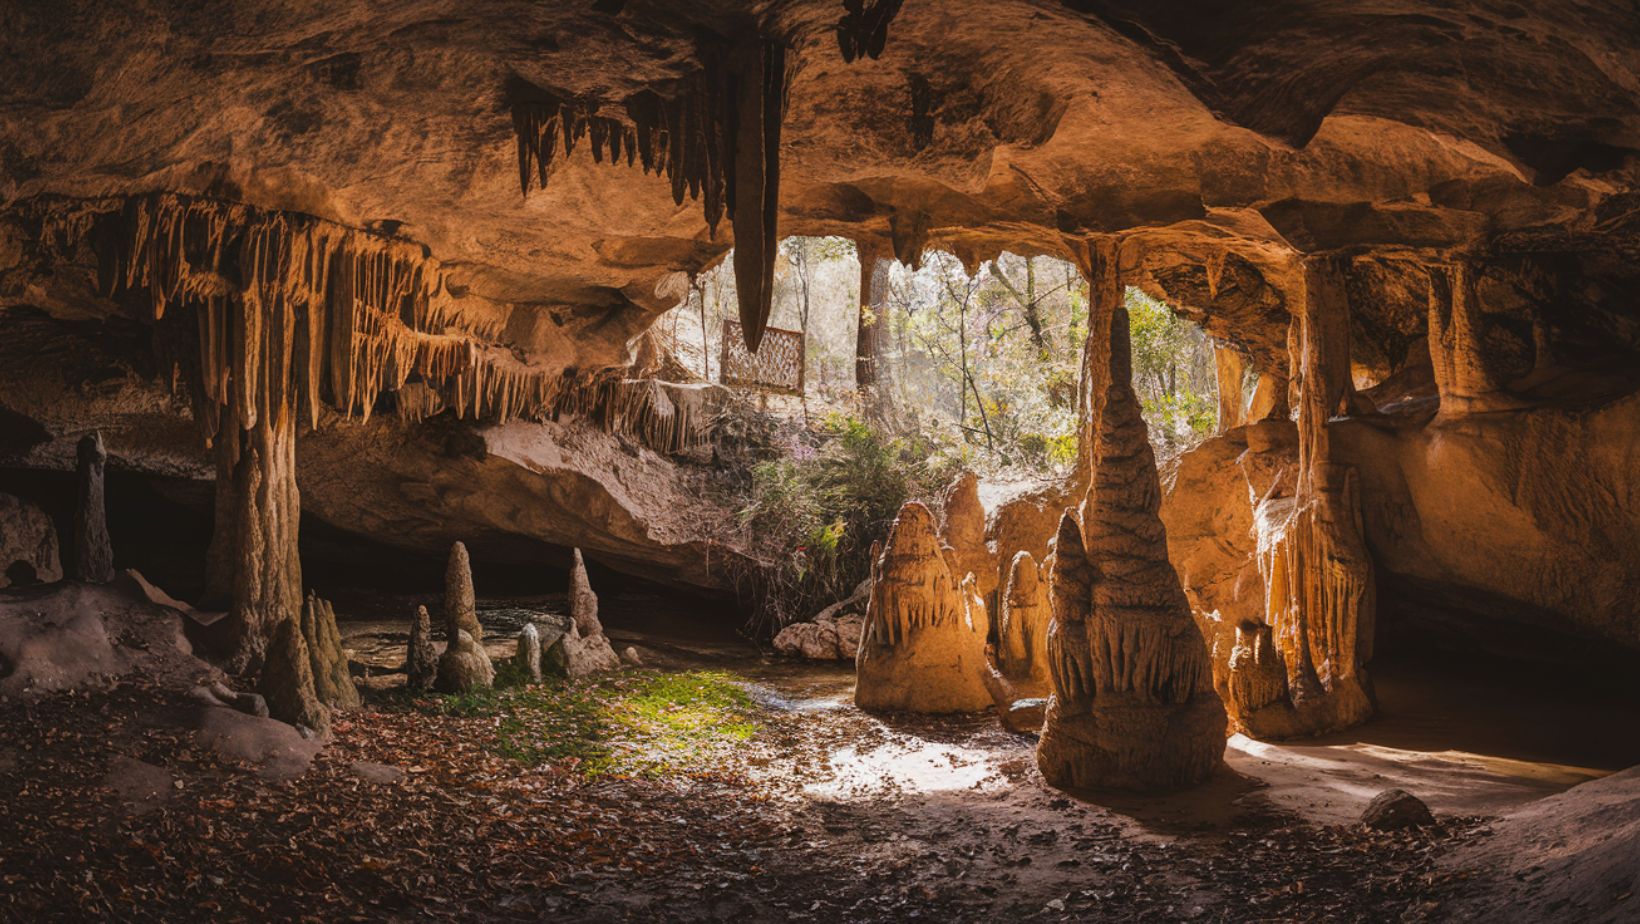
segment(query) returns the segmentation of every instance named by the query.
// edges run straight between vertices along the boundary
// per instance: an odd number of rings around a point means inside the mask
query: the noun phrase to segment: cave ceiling
[[[0,213],[15,214],[45,197],[96,198],[169,191],[297,212],[421,245],[495,338],[529,362],[562,367],[613,362],[646,321],[677,302],[684,278],[723,257],[736,233],[664,173],[599,151],[598,126],[632,127],[635,97],[681,95],[747,34],[785,46],[784,120],[779,139],[778,234],[837,234],[882,245],[947,247],[971,263],[1006,249],[1071,256],[1091,236],[1119,235],[1128,278],[1184,302],[1228,298],[1215,333],[1263,357],[1280,353],[1294,258],[1319,251],[1414,262],[1454,251],[1601,249],[1633,255],[1640,224],[1640,13],[1632,2],[1141,2],[1137,0],[780,0],[339,3],[308,0],[223,4],[157,0],[140,4],[22,2],[0,9]],[[545,185],[521,180],[515,109],[531,93],[591,118],[595,136],[551,160]],[[67,289],[12,280],[5,301],[67,314],[84,308]],[[26,231],[0,226],[0,274],[18,264]],[[1391,293],[1406,289],[1404,273],[1385,272]]]

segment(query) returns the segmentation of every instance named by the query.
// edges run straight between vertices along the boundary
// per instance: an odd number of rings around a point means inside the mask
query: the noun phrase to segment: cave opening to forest
[[[83,10],[32,3],[0,15],[0,920],[591,920],[1621,921],[1640,898],[1640,218],[1640,18],[1626,5],[1154,4],[1107,0],[745,0],[232,4],[203,18],[193,3]]]

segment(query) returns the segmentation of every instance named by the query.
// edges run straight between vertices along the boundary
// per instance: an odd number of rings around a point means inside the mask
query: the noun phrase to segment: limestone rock
[[[1220,765],[1225,744],[1225,712],[1211,685],[1205,646],[1167,553],[1165,530],[1159,517],[1160,491],[1153,454],[1132,386],[1128,323],[1125,308],[1113,312],[1109,345],[1109,384],[1099,421],[1086,514],[1087,540],[1069,510],[1062,518],[1055,544],[1052,583],[1053,620],[1047,637],[1053,689],[1037,751],[1038,764],[1048,782],[1062,788],[1168,789],[1200,783]]]
[[[577,547],[573,554],[573,564],[570,577],[569,606],[571,617],[582,636],[588,638],[602,635],[603,629],[598,614],[598,600],[590,585],[581,551]]]
[[[518,639],[514,663],[522,675],[531,683],[539,683],[542,679],[542,647],[539,631],[533,622],[528,622],[522,627]]]
[[[621,662],[606,637],[601,634],[589,637],[581,636],[578,626],[572,623],[569,628],[544,654],[544,665],[547,670],[558,675],[576,679],[618,669]]]
[[[856,704],[867,710],[937,713],[981,711],[994,702],[983,681],[989,667],[985,658],[985,614],[976,613],[942,552],[932,513],[920,503],[910,502],[901,508],[874,568],[872,589],[857,661]]]
[[[1016,699],[1002,713],[1002,723],[1008,730],[1021,734],[1036,734],[1040,732],[1045,719],[1048,700],[1044,697]]]
[[[425,606],[419,606],[412,621],[406,655],[406,687],[415,692],[429,689],[435,684],[438,668],[438,654],[431,637],[431,623],[430,616]]]
[[[73,548],[70,576],[77,580],[105,584],[114,578],[113,554],[106,523],[105,496],[105,477],[106,453],[100,432],[93,431],[79,441],[77,455],[77,489],[71,537]]]
[[[438,661],[435,689],[444,693],[462,693],[493,686],[495,674],[491,660],[484,647],[475,640],[471,634],[464,630],[457,630]]]
[[[55,582],[63,578],[57,533],[49,515],[33,504],[8,494],[0,493],[0,588],[14,585]]]
[[[1362,825],[1375,830],[1388,831],[1433,825],[1436,821],[1424,801],[1401,789],[1390,789],[1379,794],[1368,804],[1361,816]]]
[[[344,709],[358,708],[363,702],[349,672],[347,652],[344,647],[332,605],[310,591],[304,603],[301,626],[303,636],[312,661],[315,691],[320,701],[329,707]]]
[[[1002,606],[998,628],[997,660],[999,670],[1019,689],[1035,695],[1047,693],[1050,682],[1047,648],[1047,638],[1051,612],[1047,582],[1040,579],[1036,561],[1028,551],[1020,551],[1013,558],[1007,583],[1001,596]]]
[[[813,660],[854,660],[857,656],[865,618],[852,612],[836,616],[821,614],[814,621],[794,623],[783,628],[772,641],[774,649],[783,654]]]
[[[445,579],[444,608],[443,612],[448,638],[455,639],[457,631],[465,631],[476,641],[483,641],[483,630],[476,616],[476,600],[469,557],[464,543],[458,541],[452,544],[449,554]]]
[[[330,726],[329,710],[321,703],[315,691],[311,657],[296,619],[285,619],[277,625],[267,647],[259,690],[267,702],[268,712],[272,718],[300,728],[306,728],[321,736],[328,734]]]

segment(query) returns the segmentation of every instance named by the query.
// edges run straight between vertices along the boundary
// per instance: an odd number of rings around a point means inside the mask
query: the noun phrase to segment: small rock
[[[1386,831],[1433,825],[1435,820],[1425,803],[1402,789],[1391,789],[1381,793],[1372,800],[1362,814],[1361,821],[1367,827],[1375,830]]]
[[[539,631],[533,622],[525,624],[520,633],[514,662],[531,683],[539,683],[542,679],[542,649]]]
[[[379,784],[389,784],[396,783],[404,779],[405,773],[401,768],[369,761],[356,761],[351,766],[352,773],[358,778],[367,782]]]
[[[629,646],[620,652],[621,660],[627,664],[633,666],[642,666],[642,661],[640,655],[635,647]]]
[[[1014,701],[1002,715],[1002,723],[1008,730],[1021,734],[1039,734],[1045,720],[1047,702],[1046,698],[1028,698]]]

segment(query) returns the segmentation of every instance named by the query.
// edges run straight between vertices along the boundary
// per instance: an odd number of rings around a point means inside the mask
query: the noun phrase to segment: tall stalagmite
[[[577,547],[573,552],[573,561],[569,589],[569,607],[572,620],[582,636],[587,637],[602,635],[603,630],[598,613],[598,599],[590,584],[581,550]]]
[[[978,478],[972,471],[964,471],[946,488],[943,498],[941,537],[945,554],[951,566],[952,577],[960,582],[970,572],[975,576],[980,595],[990,609],[995,609],[999,575],[996,557],[986,542],[986,514],[978,492]]]
[[[1053,691],[1037,753],[1038,765],[1051,785],[1070,788],[1160,789],[1190,785],[1206,779],[1221,762],[1225,739],[1225,712],[1211,684],[1206,648],[1167,552],[1165,531],[1159,518],[1160,490],[1153,452],[1132,385],[1127,312],[1119,307],[1112,313],[1107,393],[1101,409],[1091,483],[1085,513],[1087,540],[1069,510],[1062,518],[1055,545],[1052,595],[1053,617],[1047,638]]]
[[[468,553],[463,543],[458,541],[452,544],[447,564],[444,609],[447,645],[439,660],[435,685],[440,692],[457,693],[492,686],[494,679],[494,667],[482,642],[483,632],[476,615],[476,602]]]
[[[880,555],[875,559],[873,584],[857,661],[856,704],[867,710],[936,713],[981,711],[994,703],[983,681],[989,669],[985,657],[986,616],[965,593],[942,550],[933,514],[921,503],[911,502],[901,508]]]
[[[1259,569],[1267,587],[1264,625],[1238,630],[1237,651],[1230,664],[1230,709],[1247,733],[1261,737],[1286,737],[1330,731],[1357,724],[1372,715],[1371,684],[1364,665],[1370,660],[1376,613],[1374,569],[1362,535],[1356,470],[1335,458],[1327,421],[1347,407],[1350,395],[1349,305],[1334,258],[1312,257],[1304,261],[1305,297],[1297,324],[1297,353],[1292,364],[1298,384],[1299,475],[1294,497],[1265,499],[1256,510]],[[1284,689],[1271,689],[1277,663],[1285,680]]]
[[[425,606],[418,606],[411,625],[406,654],[406,685],[409,690],[420,691],[429,689],[436,683],[438,654],[431,637],[431,618]]]
[[[334,708],[351,709],[360,707],[362,701],[349,671],[347,654],[343,644],[333,606],[310,591],[302,607],[301,630],[312,664],[315,692],[321,703]]]
[[[106,453],[100,433],[94,431],[81,439],[77,447],[77,469],[76,500],[71,534],[72,550],[70,577],[77,580],[104,584],[114,578],[113,553],[106,522],[105,491]]]

